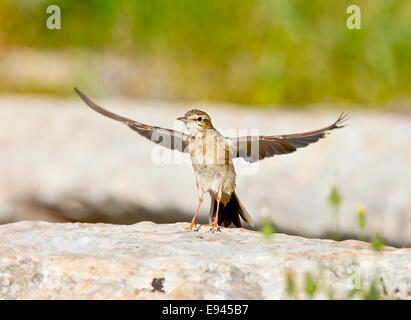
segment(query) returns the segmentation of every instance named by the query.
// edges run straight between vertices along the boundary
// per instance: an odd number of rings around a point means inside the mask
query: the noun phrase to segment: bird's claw
[[[214,233],[215,231],[220,232],[221,232],[221,228],[219,228],[218,226],[216,227],[211,228],[210,232]]]
[[[201,225],[199,223],[197,228],[197,224],[195,223],[190,223],[190,225],[185,227],[185,230],[192,230],[196,232],[200,229]]]
[[[221,228],[218,225],[218,223],[216,223],[212,222],[214,223],[207,225],[212,227],[210,229],[209,231],[213,233],[216,231],[219,232],[221,232]]]

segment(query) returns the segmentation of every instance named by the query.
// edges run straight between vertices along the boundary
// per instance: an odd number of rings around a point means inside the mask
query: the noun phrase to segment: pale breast
[[[196,177],[197,185],[199,187],[201,186],[204,192],[212,192],[217,196],[221,180],[223,184],[223,191],[228,197],[234,191],[236,174],[229,155],[229,148],[222,136],[216,135],[208,135],[206,139],[204,136],[198,136],[191,140],[189,144],[189,151],[191,156],[192,162]]]
[[[193,163],[196,163],[200,165],[212,165],[217,164],[219,165],[230,164],[232,161],[230,157],[230,150],[228,145],[223,137],[219,135],[215,134],[209,134],[205,135],[199,135],[191,137],[188,147]]]
[[[231,195],[235,188],[236,174],[233,165],[209,165],[201,166],[193,163],[193,167],[195,172],[196,178],[197,186],[202,188],[203,192],[211,192],[217,195],[221,183],[223,183],[222,192],[228,195]]]

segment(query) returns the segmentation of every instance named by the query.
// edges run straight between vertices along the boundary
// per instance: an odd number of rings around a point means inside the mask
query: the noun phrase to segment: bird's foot
[[[185,230],[189,230],[198,231],[200,229],[201,225],[199,223],[198,226],[195,222],[191,222],[190,225],[185,227]]]
[[[211,227],[209,231],[213,233],[216,231],[219,232],[221,232],[221,228],[219,227],[218,222],[214,221],[213,223],[209,224],[206,225]]]

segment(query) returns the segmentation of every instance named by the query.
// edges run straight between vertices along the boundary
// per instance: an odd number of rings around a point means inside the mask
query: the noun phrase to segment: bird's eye
[[[202,121],[202,117],[198,117],[197,119],[198,121]]]

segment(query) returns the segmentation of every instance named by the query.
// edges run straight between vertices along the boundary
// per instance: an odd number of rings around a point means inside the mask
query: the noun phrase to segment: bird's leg
[[[214,219],[211,225],[211,227],[210,232],[219,231],[221,231],[218,225],[219,206],[220,204],[222,193],[223,181],[221,181],[218,192],[217,201],[217,205],[216,214]]]
[[[196,217],[203,201],[203,193],[200,189],[200,194],[199,199],[198,206],[194,216],[189,226],[185,228],[187,229],[185,230],[192,230],[194,226],[195,228],[196,226]],[[197,231],[199,230],[199,226],[198,228],[194,230]]]

